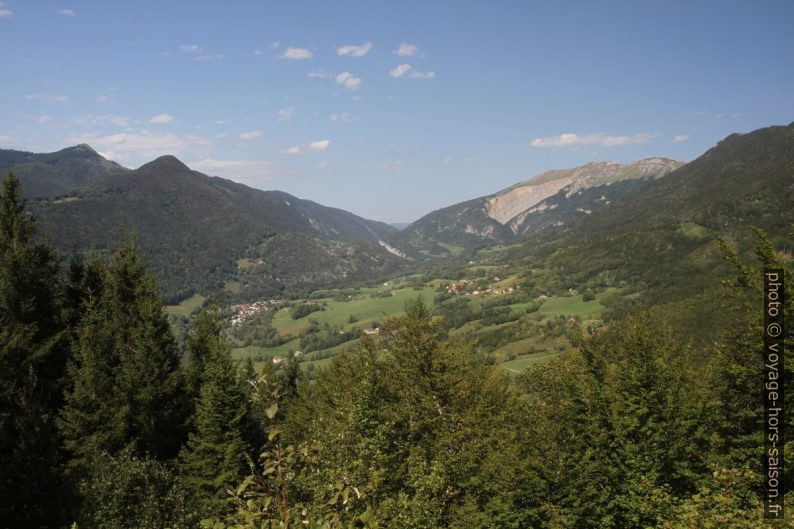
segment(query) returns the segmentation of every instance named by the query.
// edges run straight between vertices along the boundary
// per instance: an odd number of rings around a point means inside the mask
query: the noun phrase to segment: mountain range
[[[718,232],[746,250],[751,242],[750,224],[769,230],[780,244],[794,215],[794,123],[729,136],[690,164],[655,156],[632,163],[595,162],[571,169],[549,171],[496,193],[434,211],[402,229],[276,191],[264,191],[192,170],[172,156],[163,156],[133,171],[107,160],[84,144],[46,155],[0,150],[0,171],[12,170],[19,175],[26,193],[49,238],[63,253],[91,249],[109,253],[125,230],[134,231],[168,301],[177,301],[198,292],[252,298],[320,287],[382,278],[400,271],[414,270],[435,259],[496,245],[508,245],[501,259],[512,263],[524,261],[556,270],[567,284],[600,288],[624,280],[684,295],[693,278],[720,264],[711,235]]]
[[[493,194],[460,203],[431,212],[393,236],[391,243],[405,252],[432,256],[454,253],[461,248],[470,248],[515,241],[543,231],[569,225],[614,201],[628,191],[642,186],[682,166],[683,162],[657,157],[626,164],[615,162],[596,162],[570,169],[548,171]]]
[[[378,243],[397,231],[385,223],[367,220],[345,211],[325,206],[278,191],[262,191],[218,177],[211,177],[190,169],[173,156],[163,156],[134,170],[125,169],[103,158],[87,145],[81,145],[48,154],[40,154],[0,151],[1,169],[19,173],[24,190],[53,243],[64,252],[94,248],[101,252],[110,251],[125,231],[132,230],[152,265],[167,299],[172,300],[188,296],[194,292],[220,290],[228,281],[253,291],[274,291],[295,285],[317,285],[332,281],[367,279],[394,268],[401,260],[382,248]]]

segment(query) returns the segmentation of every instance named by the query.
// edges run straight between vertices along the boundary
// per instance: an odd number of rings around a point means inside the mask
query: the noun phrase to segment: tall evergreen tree
[[[232,362],[230,346],[220,332],[220,321],[217,311],[208,311],[197,317],[190,343],[193,348],[200,348],[202,371],[199,376],[201,383],[194,421],[195,431],[190,433],[188,442],[179,455],[180,472],[186,487],[193,492],[202,516],[220,516],[228,512],[231,507],[227,493],[244,473],[247,448],[243,439],[244,420],[246,409],[245,396],[240,387],[236,370]],[[194,351],[191,355],[195,357],[198,351]]]
[[[56,254],[48,245],[35,242],[36,222],[28,212],[19,181],[11,172],[7,174],[0,192],[0,526],[35,527],[49,524],[58,512],[58,472],[60,452],[55,420],[62,398],[67,350],[60,309],[60,271]]]
[[[150,455],[161,460],[175,457],[181,442],[186,405],[177,348],[156,289],[153,276],[149,273],[134,241],[126,240],[120,244],[111,261],[99,296],[89,296],[74,344],[74,359],[69,368],[72,381],[60,422],[66,445],[77,465],[89,463],[94,456],[102,452],[115,454],[126,448],[136,455]]]

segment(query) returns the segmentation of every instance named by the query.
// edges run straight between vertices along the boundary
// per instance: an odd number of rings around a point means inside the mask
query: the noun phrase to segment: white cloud
[[[289,121],[294,117],[296,113],[296,109],[293,107],[287,107],[278,110],[278,116],[279,121]]]
[[[327,151],[331,144],[331,140],[321,140],[310,143],[291,147],[282,152],[286,154],[302,154],[309,153],[322,152]]]
[[[424,79],[434,79],[436,75],[435,72],[422,72],[415,70],[410,64],[404,63],[406,64],[401,64],[389,71],[389,76],[396,78],[400,78],[408,74],[409,78]]]
[[[3,7],[3,3],[0,3],[0,18],[5,17],[11,17],[13,14],[13,12]]]
[[[50,122],[52,119],[52,117],[48,115],[44,114],[44,115],[37,116],[35,119],[36,122],[42,124]]]
[[[399,78],[406,74],[411,68],[411,64],[401,64],[389,71],[389,76],[396,78]]]
[[[111,96],[104,94],[100,95],[96,98],[96,102],[103,104],[108,104],[113,102],[113,100]]]
[[[360,57],[366,55],[372,46],[372,42],[367,42],[359,46],[357,45],[347,45],[339,47],[336,51],[338,56],[342,56],[349,55],[353,57]]]
[[[327,166],[328,166],[329,162],[327,160],[323,160],[314,165],[317,168],[323,168]]]
[[[410,78],[425,79],[434,79],[436,75],[435,72],[431,71],[427,72],[422,72],[414,70],[410,73]]]
[[[605,147],[611,147],[642,143],[648,142],[654,136],[647,134],[637,134],[630,136],[612,136],[601,133],[581,135],[573,133],[566,133],[556,136],[532,139],[531,144],[532,147],[574,147],[586,145],[597,145]]]
[[[418,54],[419,49],[416,45],[412,44],[403,43],[392,53],[402,57],[410,56],[414,56]]]
[[[380,168],[385,171],[394,173],[398,172],[402,169],[403,165],[402,161],[399,160],[397,161],[385,164]]]
[[[253,52],[255,56],[260,56],[264,54],[265,53],[264,51],[260,49],[257,49]]]
[[[334,113],[330,115],[331,121],[348,122],[355,120],[349,112],[343,112],[341,113]]]
[[[347,89],[352,90],[356,90],[362,82],[362,79],[355,77],[349,72],[344,72],[337,75],[335,79],[336,83],[343,86]]]
[[[67,101],[68,97],[64,95],[38,94],[30,94],[26,96],[26,100],[31,101],[37,100],[49,102],[63,102]]]
[[[202,49],[199,45],[195,44],[184,44],[180,46],[180,50],[185,53],[199,53],[203,50]]]
[[[129,126],[130,122],[130,118],[124,116],[114,115],[101,115],[99,116],[91,117],[89,122],[93,125],[102,125],[110,123],[119,127],[125,128]],[[84,120],[82,122],[84,123],[88,120]]]
[[[224,56],[224,54],[218,53],[208,53],[195,56],[195,60],[204,62],[211,61],[216,61],[222,59]]]
[[[107,135],[98,135],[94,133],[73,135],[68,138],[68,142],[72,144],[86,143],[90,145],[107,158],[124,163],[131,161],[149,160],[155,157],[168,154],[178,154],[189,148],[206,146],[210,144],[210,141],[202,137],[194,135],[154,134],[147,130],[142,130],[135,132],[125,132]]]
[[[64,16],[75,16],[76,14],[76,12],[74,10],[70,9],[62,9],[58,11],[58,13]]]
[[[288,47],[286,51],[283,53],[282,57],[286,59],[297,60],[304,60],[313,58],[313,53],[311,50],[304,48]]]
[[[247,140],[245,141],[253,140],[257,139],[263,136],[263,132],[255,130],[250,131],[246,132],[240,134],[239,137],[240,140]]]
[[[172,115],[165,113],[159,114],[154,116],[149,119],[149,123],[156,124],[163,124],[167,123],[172,122],[174,118]]]
[[[685,134],[679,134],[674,136],[673,141],[674,143],[678,143],[683,142],[689,139],[689,136]]]
[[[332,74],[322,69],[314,69],[309,71],[308,76],[311,78],[323,78],[323,79],[332,77]]]
[[[450,157],[447,157],[442,160],[442,163],[450,163],[454,160]]]
[[[247,182],[249,183],[276,178],[285,174],[270,161],[250,160],[221,160],[210,158],[204,158],[197,160],[188,162],[188,166],[203,173],[215,176],[219,176],[241,182]]]

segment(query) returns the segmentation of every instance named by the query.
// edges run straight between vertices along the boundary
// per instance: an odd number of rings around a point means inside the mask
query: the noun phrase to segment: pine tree
[[[243,422],[246,410],[245,396],[241,390],[228,343],[220,333],[220,321],[216,311],[208,311],[196,319],[191,344],[195,347],[200,345],[202,357],[201,385],[194,419],[195,431],[190,433],[188,441],[179,454],[180,473],[186,487],[194,493],[202,517],[221,516],[229,511],[230,505],[227,490],[233,487],[245,471],[245,455],[248,449],[243,440]],[[195,340],[200,336],[204,341],[200,344]]]
[[[61,404],[67,351],[63,322],[60,311],[61,274],[55,252],[49,246],[35,242],[36,222],[28,212],[19,181],[11,172],[7,174],[0,192],[0,525],[17,527],[38,526],[57,515],[60,453],[58,437],[54,419]]]

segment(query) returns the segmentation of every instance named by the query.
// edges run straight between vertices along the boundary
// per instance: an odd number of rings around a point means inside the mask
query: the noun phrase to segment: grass
[[[691,221],[688,221],[681,224],[680,228],[684,235],[691,238],[702,239],[711,237],[711,233],[708,229],[703,226]]]
[[[497,348],[494,352],[497,357],[501,356],[505,356],[509,354],[520,355],[526,355],[532,348],[536,348],[538,339],[533,336],[509,343]]]
[[[583,320],[600,319],[605,308],[598,299],[586,302],[582,300],[582,295],[549,297],[540,307],[538,313],[550,317],[564,316],[577,317]]]
[[[238,294],[242,292],[242,286],[240,282],[236,281],[226,281],[224,284],[223,290],[230,293],[234,294]]]
[[[443,248],[453,255],[458,255],[464,251],[463,247],[442,242],[436,242],[438,246]]]
[[[320,325],[326,324],[333,326],[340,325],[347,329],[353,326],[361,327],[367,322],[378,321],[385,316],[394,316],[402,313],[406,302],[412,300],[421,294],[430,308],[432,308],[435,295],[435,289],[431,287],[425,287],[418,291],[411,288],[396,289],[392,291],[393,295],[389,297],[377,298],[366,296],[356,300],[343,302],[331,299],[315,300],[327,302],[325,310],[312,313],[305,317],[298,320],[293,320],[287,311],[279,311],[273,320],[273,324],[282,336],[296,335],[304,328],[308,326],[310,318],[317,320]],[[351,315],[355,317],[358,321],[353,324],[348,323]]]
[[[301,331],[309,326],[309,318],[315,317],[322,312],[315,312],[310,314],[306,317],[296,320],[292,319],[289,309],[280,309],[273,318],[272,323],[273,327],[278,331],[281,336],[285,337],[298,335]]]
[[[511,245],[496,245],[478,250],[477,255],[486,255],[498,253],[502,252],[508,249],[514,247]]]
[[[507,370],[513,375],[521,374],[524,371],[529,367],[535,364],[551,360],[558,356],[559,353],[555,351],[545,352],[528,355],[509,361],[497,364],[498,367]]]
[[[279,346],[267,348],[256,346],[249,346],[232,349],[232,358],[236,360],[240,360],[250,356],[256,356],[260,354],[264,355],[268,355],[276,357],[286,357],[290,351],[299,350],[299,340],[296,338]]]
[[[321,325],[341,326],[345,331],[354,328],[369,328],[372,322],[378,322],[384,317],[390,317],[402,314],[406,301],[415,300],[417,296],[422,295],[429,307],[432,308],[435,289],[429,286],[417,291],[412,288],[400,288],[393,290],[393,296],[381,298],[373,298],[367,295],[362,295],[362,291],[376,292],[380,289],[361,289],[357,291],[361,298],[353,301],[336,301],[330,298],[314,299],[315,302],[326,302],[326,310],[315,312],[297,320],[293,320],[288,310],[279,310],[273,318],[272,324],[278,331],[280,335],[286,338],[293,337],[290,341],[277,347],[267,348],[251,346],[233,349],[233,358],[238,359],[259,354],[285,357],[289,351],[300,350],[298,334],[310,325],[309,320],[314,318]],[[313,351],[310,355],[322,352],[338,352],[354,345],[358,340],[353,340],[323,351]],[[350,315],[354,315],[357,321],[349,323]],[[325,365],[324,360],[309,361]]]
[[[206,299],[207,298],[198,294],[195,294],[189,298],[184,300],[177,305],[170,305],[165,307],[166,313],[177,316],[188,316],[193,313],[196,309],[200,308]]]

